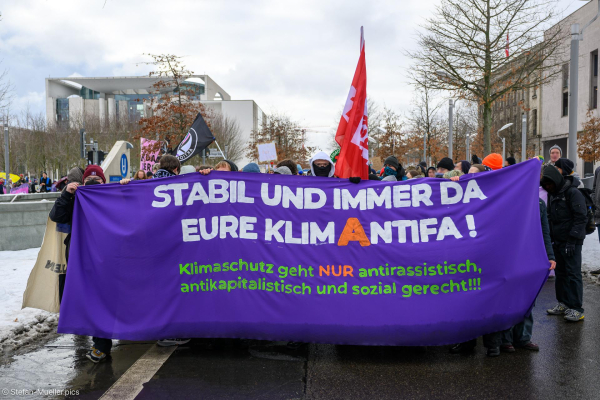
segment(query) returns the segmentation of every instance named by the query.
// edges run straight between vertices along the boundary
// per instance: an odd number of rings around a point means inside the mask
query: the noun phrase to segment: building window
[[[537,136],[537,117],[538,119],[537,113],[537,109],[533,109],[532,112],[532,130],[533,136]]]
[[[56,119],[59,124],[67,122],[69,119],[69,102],[68,98],[60,98],[56,99]]]
[[[563,90],[566,89],[568,89],[569,83],[569,64],[567,63],[562,65],[562,86]]]
[[[596,109],[598,106],[598,50],[591,52],[590,57],[590,109]]]
[[[562,99],[562,116],[568,116],[568,92],[563,92]]]

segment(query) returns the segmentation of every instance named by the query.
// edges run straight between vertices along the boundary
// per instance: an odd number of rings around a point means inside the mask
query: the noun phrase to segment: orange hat
[[[491,153],[483,159],[483,165],[487,166],[493,170],[498,170],[502,168],[503,166],[503,159],[501,155],[497,153]]]

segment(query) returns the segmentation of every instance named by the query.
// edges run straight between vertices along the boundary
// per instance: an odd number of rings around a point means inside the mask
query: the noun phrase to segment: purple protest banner
[[[547,276],[549,266],[543,245],[538,199],[540,161],[532,160],[499,171],[465,175],[457,182],[429,177],[396,183],[365,181],[355,184],[339,179],[212,171],[207,177],[199,174],[79,188],[76,194],[67,282],[59,322],[59,332],[119,339],[146,340],[174,337],[223,337],[371,345],[441,345],[461,342],[488,333],[503,330],[521,321],[530,309]]]
[[[15,188],[13,188],[10,190],[10,194],[25,194],[29,193],[29,184],[25,183]]]

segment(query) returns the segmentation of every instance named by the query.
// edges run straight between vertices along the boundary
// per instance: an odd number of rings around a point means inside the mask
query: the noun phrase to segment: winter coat
[[[49,215],[50,219],[58,224],[64,224],[71,227],[72,223],[74,205],[75,195],[65,190],[64,190],[56,201]],[[71,234],[70,232],[65,239],[64,243],[66,246],[66,259],[68,264]]]
[[[49,177],[45,178],[41,177],[40,180],[40,192],[42,193],[46,192],[50,192],[52,187],[52,182],[50,178]],[[42,186],[42,183],[45,183],[45,186]]]
[[[595,215],[595,223],[600,226],[600,167],[598,167],[595,171],[593,188],[594,196],[594,204],[596,208]]]
[[[548,259],[551,260],[555,260],[555,258],[552,246],[552,242],[550,236],[550,229],[548,220],[547,215],[547,210],[546,203],[541,199],[539,199],[539,203],[541,223],[544,243]]]
[[[554,242],[559,244],[569,242],[574,242],[575,244],[582,245],[586,235],[587,213],[587,209],[584,196],[574,185],[572,176],[563,177],[555,167],[545,167],[542,179],[548,179],[554,182],[556,189],[554,193],[549,193],[548,202],[548,219],[550,227],[551,238]]]

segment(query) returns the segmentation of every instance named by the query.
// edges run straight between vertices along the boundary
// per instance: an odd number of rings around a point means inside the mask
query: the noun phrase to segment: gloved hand
[[[350,177],[349,180],[351,183],[355,183],[356,184],[360,183],[361,179],[360,177]]]
[[[576,247],[575,243],[569,242],[566,243],[564,251],[565,255],[570,256],[571,256],[575,255]]]

